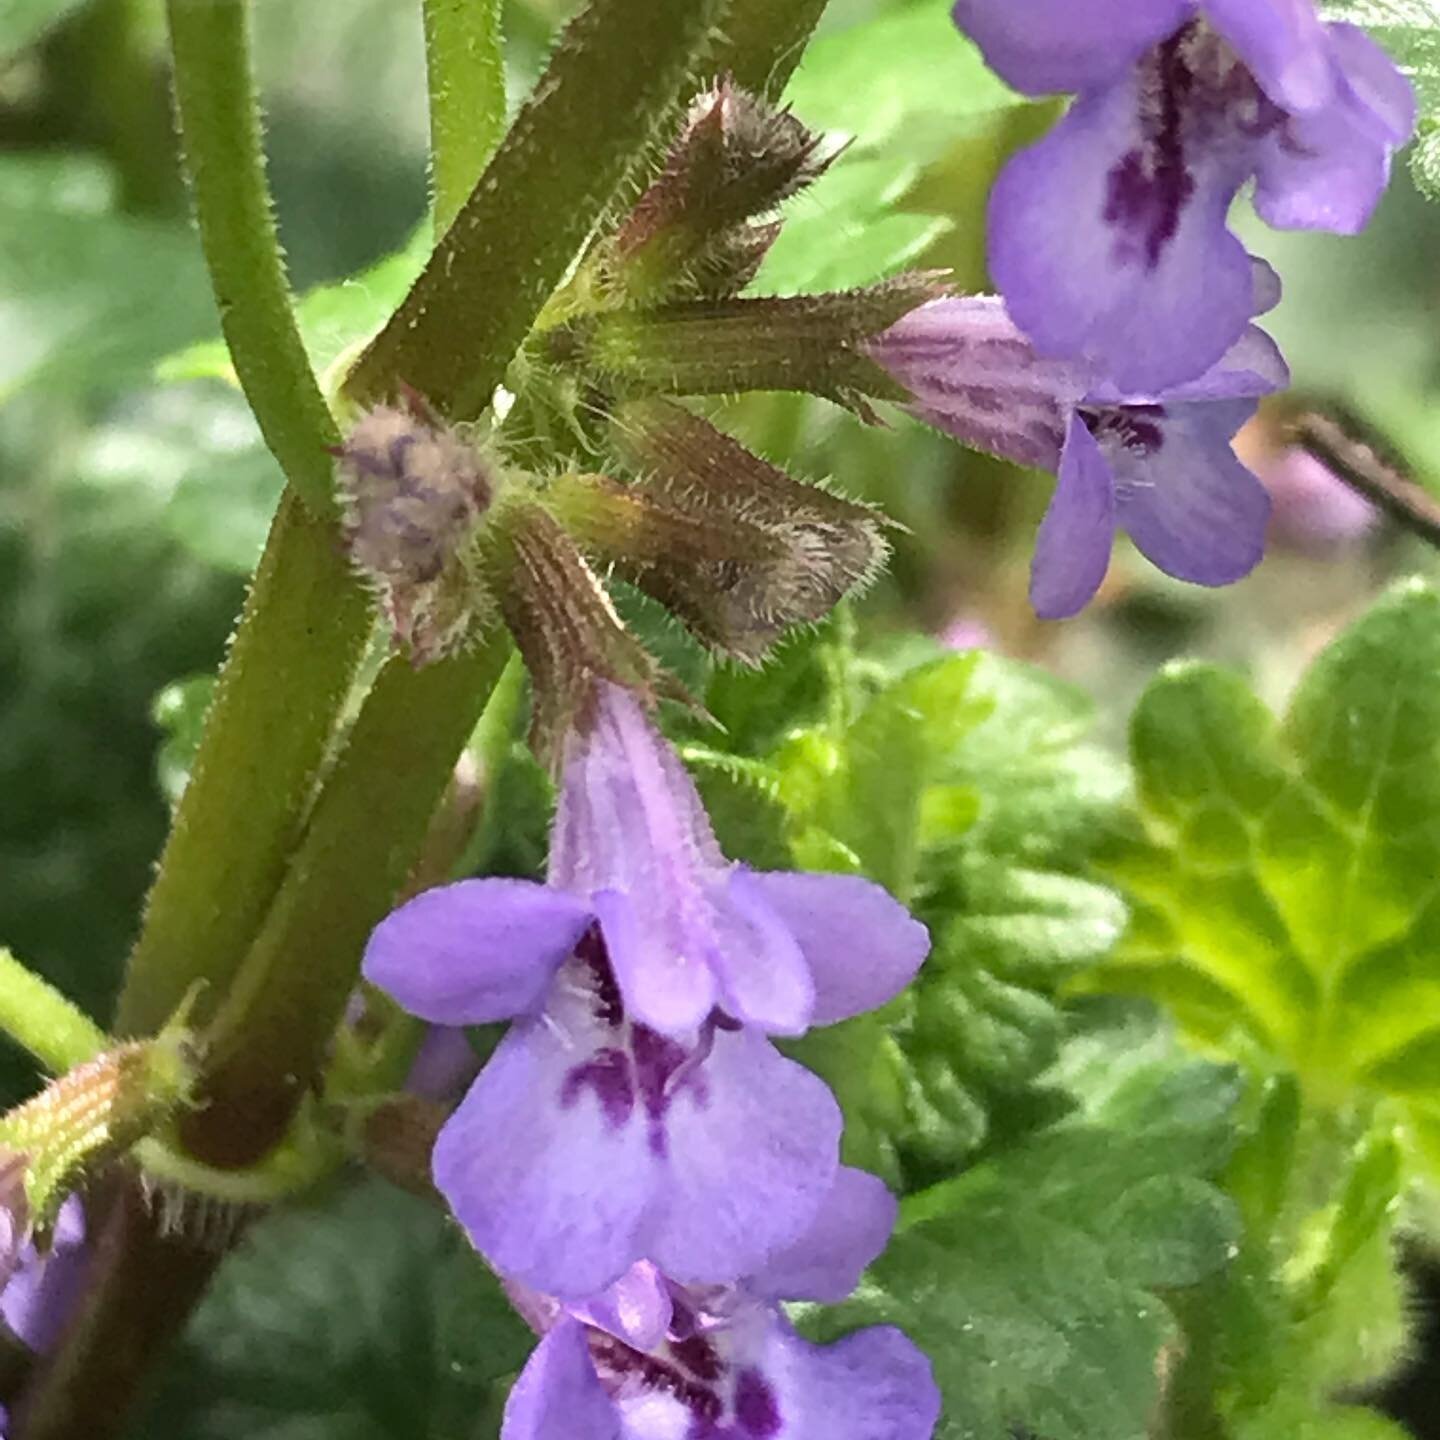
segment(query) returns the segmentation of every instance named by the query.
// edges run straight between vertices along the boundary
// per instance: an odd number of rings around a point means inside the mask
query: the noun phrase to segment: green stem
[[[338,442],[335,424],[314,376],[296,325],[266,178],[261,123],[250,66],[248,0],[167,0],[181,133],[199,228],[224,333],[238,377],[266,441],[293,486],[313,509],[325,513],[332,505],[332,462],[325,448]]]
[[[213,1062],[202,1108],[181,1129],[190,1152],[207,1164],[236,1167],[253,1163],[280,1139],[321,1064],[357,979],[365,938],[392,905],[411,868],[454,766],[510,654],[509,636],[499,630],[470,654],[418,670],[398,656],[384,667],[315,806],[314,814],[271,911],[211,1032]]]
[[[780,97],[826,7],[828,0],[733,0],[722,24],[724,36],[715,66],[717,73],[729,73],[742,87],[776,100]]]
[[[536,316],[619,189],[646,163],[658,125],[675,113],[684,89],[701,71],[714,24],[726,9],[721,0],[592,0],[566,29],[534,91],[401,307],[358,359],[345,388],[359,404],[383,399],[403,380],[455,419],[474,415],[485,407]]]
[[[424,9],[436,236],[443,235],[470,194],[503,133],[506,101],[504,64],[502,52],[500,0],[425,0]]]
[[[315,519],[291,493],[282,503],[215,695],[188,786],[181,798],[130,964],[117,1015],[119,1034],[147,1033],[164,1023],[196,982],[206,982],[196,1012],[202,1016],[221,1002],[280,884],[364,644],[369,624],[369,602],[348,572],[331,524]]]
[[[8,949],[0,946],[0,1028],[28,1051],[52,1074],[59,1074],[91,1059],[105,1049],[108,1038],[85,1014],[50,984],[17,961]]]

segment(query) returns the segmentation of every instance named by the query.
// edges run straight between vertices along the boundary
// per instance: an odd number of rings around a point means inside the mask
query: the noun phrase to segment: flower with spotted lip
[[[1208,586],[1227,585],[1250,572],[1263,555],[1270,502],[1264,486],[1234,455],[1229,441],[1255,409],[1258,397],[1286,386],[1287,366],[1270,338],[1252,324],[1219,363],[1196,380],[1155,393],[1126,393],[1080,363],[1047,360],[1037,354],[997,297],[946,298],[918,307],[870,345],[870,353],[912,393],[911,413],[966,443],[1024,465],[1056,471],[1059,482],[1038,536],[1029,591],[1035,611],[1044,618],[1064,618],[1080,611],[1103,581],[1117,529],[1124,529],[1156,567],[1177,578]],[[1273,289],[1269,272],[1262,268],[1252,279],[1252,306],[1261,307]]]
[[[521,1304],[529,1314],[545,1316],[545,1335],[510,1394],[501,1440],[844,1440],[929,1440],[939,1415],[939,1397],[927,1360],[902,1332],[889,1326],[862,1330],[831,1346],[815,1346],[798,1337],[778,1306],[780,1299],[837,1301],[852,1291],[864,1266],[883,1248],[895,1220],[896,1204],[881,1182],[862,1171],[841,1168],[808,1231],[766,1266],[733,1286],[703,1289],[678,1285],[653,1265],[642,1261],[597,1300],[582,1306]]]
[[[1250,318],[1251,267],[1242,243],[1228,227],[1228,208],[1244,182],[1254,177],[1256,210],[1272,226],[1354,233],[1364,226],[1387,183],[1392,153],[1412,134],[1417,113],[1409,84],[1379,47],[1356,25],[1321,23],[1310,0],[957,0],[953,14],[1004,79],[1026,93],[1079,92],[1074,105],[1050,134],[1012,159],[993,188],[990,209],[990,268],[1012,314],[1043,355],[1092,361],[1125,390],[1157,390],[1193,379],[1215,365],[1240,338]]]
[[[842,1116],[826,1085],[773,1047],[766,1034],[795,1035],[881,1005],[909,983],[928,950],[928,934],[885,890],[856,876],[757,873],[724,860],[685,768],[629,691],[600,682],[588,717],[567,736],[547,884],[499,879],[465,881],[421,894],[381,922],[366,949],[364,974],[415,1015],[449,1026],[512,1018],[516,1021],[441,1134],[434,1153],[434,1179],[478,1248],[497,1269],[528,1286],[569,1299],[597,1294],[640,1259],[652,1260],[680,1284],[725,1284],[756,1270],[809,1226],[836,1173]]]

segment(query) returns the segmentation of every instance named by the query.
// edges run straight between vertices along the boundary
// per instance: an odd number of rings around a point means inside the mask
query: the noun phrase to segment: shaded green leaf
[[[494,1400],[495,1386],[522,1366],[534,1340],[456,1228],[435,1207],[403,1192],[372,1183],[341,1190],[322,1205],[277,1214],[260,1223],[228,1262],[192,1321],[175,1362],[132,1436],[181,1435],[198,1440],[383,1440],[397,1435],[444,1440],[476,1433],[477,1418]]]
[[[1158,1292],[1195,1284],[1222,1268],[1234,1243],[1234,1216],[1227,1202],[1205,1179],[1222,1160],[1237,1083],[1230,1071],[1192,1064],[1173,1073],[1168,1113],[1095,1109],[905,1202],[900,1233],[868,1273],[852,1301],[808,1321],[826,1336],[879,1320],[900,1324],[930,1354],[946,1401],[941,1440],[1008,1440],[1018,1429],[1055,1440],[1143,1440],[1158,1400],[1157,1359],[1177,1328]]]

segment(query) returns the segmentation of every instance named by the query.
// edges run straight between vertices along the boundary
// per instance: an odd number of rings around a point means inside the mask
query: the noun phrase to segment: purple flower
[[[872,344],[869,351],[914,397],[910,408],[920,418],[971,445],[1059,476],[1056,491],[1039,533],[1031,580],[1031,601],[1042,618],[1065,618],[1081,610],[1103,581],[1116,531],[1125,529],[1145,556],[1171,576],[1211,587],[1231,583],[1249,572],[1262,556],[1270,502],[1263,486],[1235,456],[1229,440],[1256,408],[1256,397],[1284,387],[1289,378],[1284,362],[1269,336],[1251,325],[1221,362],[1195,381],[1153,394],[1128,394],[1098,379],[1086,366],[1040,358],[995,297],[954,297],[931,302],[913,311]],[[1270,289],[1270,272],[1263,268],[1252,276],[1252,300]]]
[[[1333,473],[1321,460],[1296,446],[1267,457],[1256,469],[1270,492],[1273,508],[1270,532],[1270,542],[1302,553],[1326,556],[1358,541],[1375,528],[1380,518],[1375,506]]]
[[[30,1349],[42,1354],[54,1345],[80,1294],[87,1265],[84,1216],[79,1199],[71,1195],[61,1207],[47,1248],[42,1253],[29,1237],[28,1227],[19,1232],[17,1244],[13,1232],[3,1236],[10,1271],[0,1290],[0,1315],[11,1332]]]
[[[700,1290],[678,1285],[651,1264],[638,1265],[598,1301],[560,1313],[510,1393],[501,1440],[825,1440],[928,1440],[938,1419],[940,1401],[927,1360],[900,1331],[887,1326],[860,1331],[829,1347],[813,1346],[796,1335],[776,1303],[780,1298],[835,1300],[851,1291],[862,1268],[883,1248],[895,1218],[895,1203],[878,1179],[842,1168],[824,1199],[814,1226],[764,1271],[732,1286]]]
[[[1251,317],[1251,262],[1226,221],[1232,199],[1253,176],[1257,211],[1272,226],[1353,233],[1363,227],[1387,184],[1391,155],[1413,132],[1416,108],[1409,84],[1374,42],[1355,25],[1321,23],[1308,0],[958,0],[954,15],[1006,81],[1028,93],[1079,91],[1073,107],[1048,136],[1012,159],[993,189],[990,212],[990,267],[1016,321],[1045,356],[1091,361],[1125,390],[1159,390],[1194,378],[1214,366],[1239,339]]]
[[[792,1034],[878,1006],[909,983],[928,949],[927,932],[878,886],[851,876],[757,873],[723,859],[691,780],[634,696],[609,684],[600,686],[586,725],[568,735],[547,885],[515,880],[470,880],[426,892],[381,922],[367,948],[364,974],[410,1011],[441,1025],[517,1020],[438,1139],[434,1178],[478,1248],[498,1270],[535,1289],[571,1299],[596,1294],[645,1258],[682,1283],[727,1283],[756,1270],[808,1228],[836,1173],[841,1117],[824,1083],[774,1049],[764,1032]]]

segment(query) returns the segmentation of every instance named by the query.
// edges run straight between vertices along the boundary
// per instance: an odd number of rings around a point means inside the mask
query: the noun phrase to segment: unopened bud
[[[496,476],[472,445],[433,415],[413,394],[404,407],[377,406],[362,416],[336,454],[345,543],[356,568],[376,587],[397,641],[420,666],[460,649],[488,607],[471,559],[473,537],[497,490]]]
[[[22,1239],[53,1222],[65,1197],[97,1169],[117,1157],[162,1124],[191,1099],[196,1071],[189,1036],[174,1028],[153,1039],[126,1043],[68,1071],[31,1099],[0,1117],[0,1209],[6,1218],[0,1224]]]
[[[701,417],[666,401],[627,405],[616,417],[615,444],[644,478],[621,493],[640,515],[627,546],[617,536],[606,551],[624,574],[671,609],[702,639],[736,658],[757,662],[787,628],[821,620],[843,596],[867,585],[882,568],[886,552],[881,516],[866,507],[799,480],[759,457]]]
[[[769,213],[821,175],[832,159],[821,154],[821,139],[787,111],[775,109],[725,79],[693,102],[661,174],[641,197],[602,253],[611,288],[631,303],[687,294],[734,294],[748,282],[779,230],[776,226],[749,223]]]
[[[492,546],[504,619],[514,637],[531,679],[533,698],[531,743],[542,759],[553,762],[560,737],[590,708],[597,680],[606,680],[652,694],[659,678],[657,666],[641,645],[625,630],[603,586],[556,518],[537,504],[517,504],[508,511],[502,533]]]

